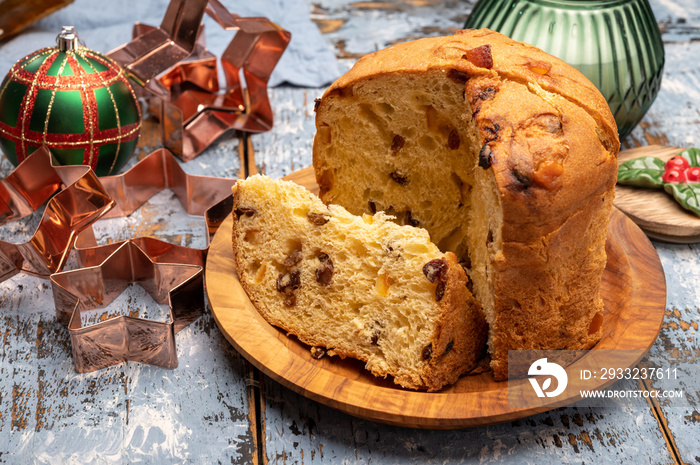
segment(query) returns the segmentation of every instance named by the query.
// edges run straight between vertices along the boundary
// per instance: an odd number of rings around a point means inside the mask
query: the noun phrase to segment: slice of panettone
[[[382,211],[372,215],[354,216],[338,205],[326,205],[304,188],[291,182],[273,180],[264,176],[256,175],[237,183],[234,198],[233,250],[239,279],[257,309],[268,322],[294,335],[317,351],[324,349],[327,354],[354,358],[364,361],[368,370],[378,377],[391,376],[396,383],[408,388],[435,391],[456,381],[460,375],[473,368],[485,350],[486,326],[480,307],[468,290],[465,272],[454,254],[440,252],[424,229],[394,224]]]

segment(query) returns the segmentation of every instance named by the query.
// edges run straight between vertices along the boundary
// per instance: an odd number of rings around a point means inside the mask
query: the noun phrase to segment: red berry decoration
[[[668,183],[681,183],[686,182],[686,178],[685,171],[680,169],[673,168],[666,170],[662,177],[663,182]]]
[[[690,167],[689,163],[686,159],[681,156],[674,156],[665,163],[664,167],[667,172],[672,169],[686,170]]]
[[[691,147],[684,150],[667,161],[651,156],[646,156],[625,161],[619,165],[617,182],[624,185],[662,189],[671,196],[682,207],[700,218],[700,148]]]
[[[700,167],[695,166],[688,168],[685,172],[685,174],[687,182],[692,183],[696,183],[700,182]]]

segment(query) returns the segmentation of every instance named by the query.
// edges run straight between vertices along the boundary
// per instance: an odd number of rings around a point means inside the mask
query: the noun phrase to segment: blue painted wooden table
[[[22,274],[0,284],[0,463],[74,464],[274,463],[315,464],[325,463],[432,464],[486,463],[618,463],[641,464],[700,463],[700,343],[697,335],[700,316],[700,246],[654,242],[666,274],[668,293],[666,313],[659,337],[643,364],[679,369],[678,383],[656,382],[652,388],[684,390],[685,397],[668,403],[643,399],[610,399],[601,407],[585,402],[496,426],[451,431],[419,430],[388,426],[353,417],[302,397],[257,372],[223,338],[209,311],[177,336],[178,369],[170,370],[129,362],[84,375],[73,370],[68,332],[55,320],[50,282]],[[643,145],[700,146],[700,0],[651,1],[666,46],[666,64],[661,93],[639,127],[623,142],[628,148]],[[309,0],[310,15],[334,49],[345,70],[361,55],[407,39],[451,33],[462,26],[474,3],[445,0],[379,2],[354,2],[350,0]],[[182,164],[187,172],[235,178],[258,171],[277,178],[310,165],[314,125],[313,102],[325,89],[281,86],[269,90],[276,121],[274,129],[244,141],[232,135],[221,139],[195,160]],[[127,219],[101,220],[95,231],[102,242],[138,235],[153,235],[186,245],[204,247],[206,231],[203,219],[187,215],[172,193],[166,189]],[[158,313],[165,311],[134,285],[115,304],[118,311]],[[26,242],[37,224],[38,215],[0,228],[0,239]],[[133,163],[158,145],[154,132],[146,129]],[[0,175],[6,176],[13,167],[2,157]],[[622,381],[621,389],[638,389],[634,381]]]

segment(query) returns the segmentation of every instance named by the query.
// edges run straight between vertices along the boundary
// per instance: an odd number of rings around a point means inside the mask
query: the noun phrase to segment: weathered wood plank
[[[0,332],[2,339],[0,358],[0,463],[257,463],[255,414],[251,419],[249,401],[252,391],[248,365],[222,336],[209,312],[177,335],[179,367],[171,370],[130,362],[87,374],[75,374],[68,332],[55,319],[50,281],[20,274],[0,284]],[[171,190],[163,190],[129,218],[102,220],[95,226],[100,243],[148,234],[185,245],[203,247],[207,244],[204,218],[187,215]],[[235,177],[240,170],[236,137],[225,137],[201,158],[183,166],[190,173]],[[111,314],[129,313],[161,320],[168,307],[156,305],[139,286],[131,286],[107,311]],[[39,212],[26,219],[0,228],[0,239],[15,242],[28,241],[41,218]],[[0,162],[0,176],[5,176],[13,169],[3,156]],[[76,266],[73,258],[68,266]]]
[[[392,44],[423,37],[452,34],[463,26],[475,1],[439,0],[415,1],[411,0],[384,2],[353,2],[345,0],[324,0],[311,2],[314,6],[312,18],[320,25],[330,43],[336,47],[336,55],[340,58],[356,58]]]
[[[698,244],[678,245],[655,243],[665,270],[668,293],[666,314],[658,341],[652,348],[646,362],[649,367],[663,369],[665,378],[647,382],[648,388],[666,391],[680,391],[683,397],[659,399],[653,403],[657,409],[660,420],[667,428],[670,442],[676,447],[680,460],[684,463],[700,463],[700,378],[698,377],[700,356],[700,339],[698,329],[700,321],[700,286],[700,261]]]
[[[304,398],[270,380],[265,383],[265,407],[264,416],[266,457],[271,464],[294,463],[314,464],[329,463],[365,463],[402,464],[412,462],[431,464],[492,463],[534,464],[543,463],[583,463],[668,464],[675,463],[656,421],[644,399],[609,402],[607,407],[586,407],[583,401],[580,406],[563,408],[510,423],[466,430],[439,431],[410,429],[383,425],[355,418]],[[637,389],[632,382],[619,386],[625,389]]]
[[[55,321],[50,286],[45,280],[19,275],[0,285],[0,305],[3,309],[0,328],[3,338],[0,368],[0,457],[12,457],[11,463],[56,463],[73,460],[82,463],[123,463],[127,462],[160,463],[175,461],[184,463],[193,458],[224,462],[252,462],[255,450],[248,411],[247,364],[223,339],[209,312],[177,335],[179,367],[172,371],[131,362],[84,375],[75,374],[67,331]],[[133,311],[143,305],[143,298],[129,299],[128,310]]]
[[[259,172],[274,178],[280,178],[293,172],[311,165],[312,159],[313,136],[316,132],[313,107],[315,99],[322,95],[324,89],[284,87],[270,89],[270,97],[274,105],[274,127],[272,131],[252,136],[251,140],[253,148],[255,164]]]
[[[676,450],[680,460],[685,463],[700,462],[700,451],[698,430],[700,387],[699,373],[700,349],[697,326],[700,321],[698,282],[698,244],[684,246],[656,242],[655,246],[664,266],[668,291],[666,316],[657,343],[652,347],[647,362],[648,366],[677,371],[678,379],[667,379],[646,383],[651,389],[670,390],[682,390],[683,398],[663,399],[652,403],[666,432],[670,446]],[[700,147],[700,135],[698,131],[700,100],[700,63],[697,58],[700,54],[700,43],[694,38],[698,37],[699,11],[698,5],[681,5],[677,2],[652,2],[658,20],[676,24],[664,31],[666,62],[661,91],[640,126],[634,130],[628,139],[633,144],[660,143],[671,146],[686,147]],[[689,42],[674,42],[689,39]]]
[[[700,6],[695,2],[688,2],[681,0],[670,0],[661,2],[655,1],[649,2],[659,25],[662,33],[663,38],[666,43],[675,42],[691,42],[700,39]]]
[[[700,100],[700,42],[690,42],[686,43],[665,43],[665,56],[666,60],[660,92],[639,126],[632,131],[625,141],[630,146],[656,144],[679,147],[700,146],[700,135],[698,131]]]

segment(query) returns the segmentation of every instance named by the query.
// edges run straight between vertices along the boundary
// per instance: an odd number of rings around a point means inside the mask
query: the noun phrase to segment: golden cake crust
[[[599,318],[603,308],[599,293],[600,282],[606,259],[604,250],[607,222],[613,199],[619,146],[616,124],[605,100],[594,86],[576,69],[536,48],[510,39],[492,30],[462,30],[452,36],[422,39],[393,46],[366,56],[327,90],[317,106],[317,133],[314,145],[314,165],[323,200],[333,188],[333,180],[327,177],[328,161],[322,147],[328,137],[326,112],[334,98],[352,96],[353,86],[388,76],[407,76],[438,70],[444,72],[446,79],[464,83],[464,96],[470,107],[478,135],[480,169],[492,172],[502,211],[502,223],[497,234],[500,246],[492,261],[494,298],[490,334],[492,366],[496,380],[507,377],[507,351],[511,349],[584,349],[592,347],[600,337]]]
[[[360,79],[366,79],[371,76],[397,72],[422,72],[436,68],[448,70],[452,69],[465,73],[467,77],[488,76],[513,81],[523,84],[535,83],[546,91],[560,95],[586,110],[595,120],[600,130],[600,137],[609,152],[617,153],[619,146],[616,123],[606,103],[595,86],[581,73],[561,60],[533,46],[513,40],[502,34],[486,29],[465,29],[451,36],[420,39],[403,43],[363,56],[351,69],[332,84],[324,93],[324,97],[333,92],[347,87]],[[477,57],[469,57],[469,52],[489,45],[492,64],[490,68],[482,67]]]

